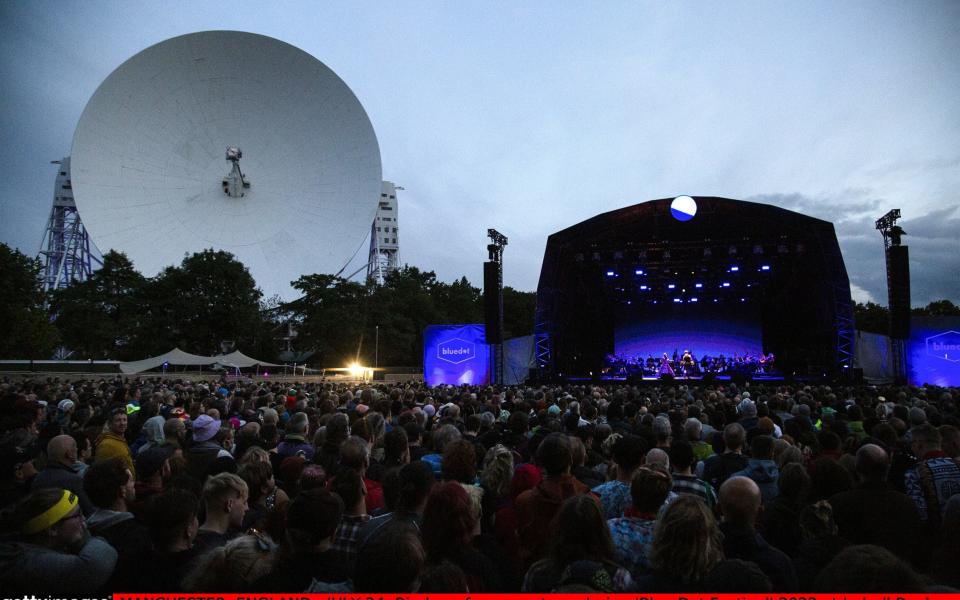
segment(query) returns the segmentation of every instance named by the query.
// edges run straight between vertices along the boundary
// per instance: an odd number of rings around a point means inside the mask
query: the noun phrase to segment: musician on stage
[[[691,353],[688,349],[685,349],[680,362],[681,372],[684,378],[692,376],[695,361]]]

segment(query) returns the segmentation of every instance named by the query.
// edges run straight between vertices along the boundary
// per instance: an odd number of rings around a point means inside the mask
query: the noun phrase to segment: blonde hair
[[[277,546],[267,537],[256,535],[243,535],[230,540],[223,546],[218,547],[202,555],[193,569],[183,580],[184,590],[192,591],[214,590],[237,592],[248,590],[253,582],[271,572],[275,563]]]
[[[251,446],[243,455],[238,462],[238,466],[241,465],[250,464],[258,462],[263,462],[270,463],[270,457],[268,452],[259,446]]]
[[[656,523],[650,558],[653,568],[660,573],[687,583],[699,582],[719,563],[724,559],[721,532],[711,511],[703,501],[695,496],[682,495],[669,504],[663,515]]]
[[[514,469],[514,459],[512,451],[501,444],[497,444],[488,450],[484,458],[480,484],[486,489],[497,496],[504,496],[508,493]]]
[[[208,506],[230,499],[231,496],[239,498],[248,496],[248,487],[245,481],[235,474],[225,472],[209,477],[206,481],[203,488],[203,497]]]

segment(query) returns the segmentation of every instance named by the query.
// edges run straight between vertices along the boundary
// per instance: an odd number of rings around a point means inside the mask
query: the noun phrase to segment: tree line
[[[154,277],[144,277],[124,254],[112,250],[103,256],[103,266],[87,280],[45,295],[40,281],[41,263],[0,243],[0,358],[47,359],[66,348],[72,359],[135,360],[165,352],[174,347],[197,354],[218,354],[224,341],[247,354],[268,361],[298,361],[321,367],[342,366],[352,361],[383,366],[418,366],[422,361],[423,330],[429,324],[483,323],[482,293],[464,277],[449,284],[438,280],[435,273],[407,266],[388,276],[383,286],[367,285],[327,274],[306,275],[291,284],[302,296],[287,303],[277,297],[265,298],[245,266],[228,252],[209,250],[186,256],[179,266],[170,266]],[[508,337],[532,334],[536,294],[504,288],[505,329]],[[286,336],[291,327],[297,333],[288,352]]]

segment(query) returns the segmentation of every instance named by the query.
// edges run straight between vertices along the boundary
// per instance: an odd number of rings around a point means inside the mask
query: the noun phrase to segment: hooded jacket
[[[520,557],[525,568],[545,556],[550,523],[564,500],[576,495],[590,493],[589,488],[568,473],[557,477],[549,477],[540,482],[537,486],[520,494],[516,500],[516,505],[520,546]],[[595,496],[591,496],[602,511],[603,509]]]
[[[113,572],[118,556],[116,550],[104,540],[98,537],[90,537],[77,554],[61,552],[32,544],[20,542],[0,542],[0,586],[7,597],[26,594],[31,595],[91,596],[99,592]]]
[[[130,449],[125,438],[112,432],[108,431],[101,434],[96,443],[95,450],[95,461],[100,462],[111,458],[118,457],[122,459],[127,467],[134,476],[136,473]]]
[[[757,484],[760,489],[762,497],[762,502],[764,506],[779,495],[778,480],[779,472],[776,463],[772,460],[751,458],[748,461],[746,468],[741,471],[735,473],[731,476],[742,476],[750,478]]]

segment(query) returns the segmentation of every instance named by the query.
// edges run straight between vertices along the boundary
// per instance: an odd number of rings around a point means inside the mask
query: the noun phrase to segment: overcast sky
[[[448,280],[464,275],[480,287],[488,226],[510,237],[504,258],[506,285],[535,291],[547,235],[600,213],[648,200],[683,194],[726,197],[771,203],[835,222],[856,299],[886,302],[882,241],[872,222],[891,208],[901,208],[911,256],[914,306],[939,298],[960,299],[960,2],[477,2],[67,2],[3,0],[0,11],[0,241],[36,254],[51,205],[56,167],[48,163],[69,154],[74,128],[87,100],[111,71],[140,50],[175,35],[211,29],[235,29],[269,35],[304,49],[333,69],[352,89],[366,109],[379,139],[384,178],[406,187],[400,194],[401,260]]]

